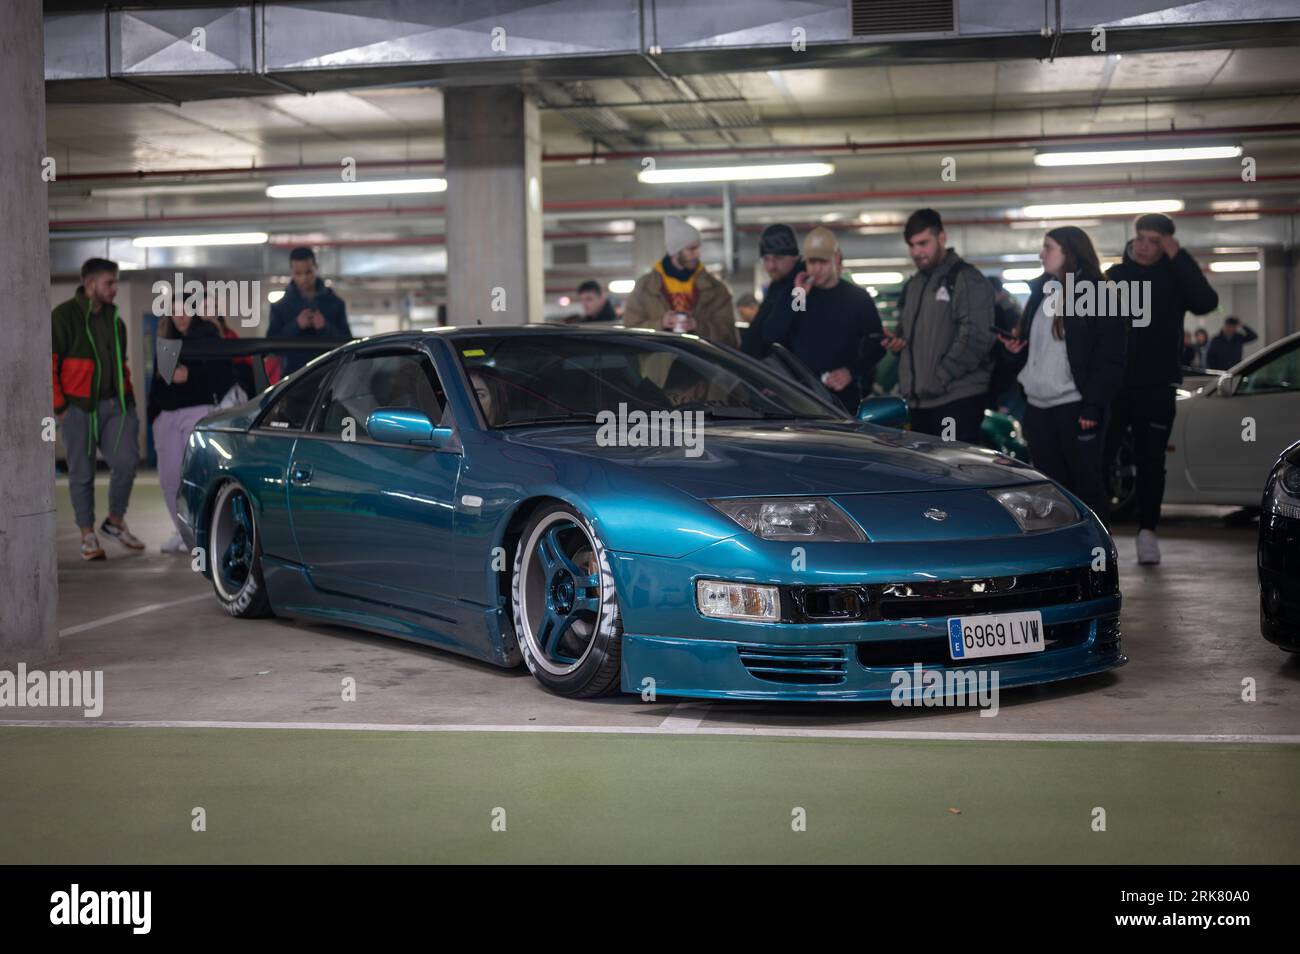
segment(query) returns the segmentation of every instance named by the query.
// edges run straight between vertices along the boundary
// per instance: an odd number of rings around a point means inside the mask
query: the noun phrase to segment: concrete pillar
[[[1300,279],[1300,259],[1295,250],[1266,249],[1261,256],[1262,266],[1257,275],[1257,298],[1261,321],[1257,329],[1266,345],[1297,330],[1297,284]]]
[[[0,127],[8,132],[0,138],[0,202],[4,231],[0,239],[0,400],[0,588],[0,666],[8,668],[20,661],[34,666],[57,655],[57,570],[55,553],[54,442],[43,439],[51,434],[50,323],[47,290],[49,284],[47,192],[41,169],[46,146],[42,3],[37,0],[16,0],[6,6],[4,30],[0,30]]]
[[[656,261],[660,260],[665,254],[665,238],[662,218],[653,220],[636,220],[633,240],[633,255],[634,277],[638,277],[651,269]]]
[[[724,278],[729,284],[734,282],[739,265],[738,261],[734,191],[733,183],[726,183],[723,188],[722,222],[723,234],[723,272]]]
[[[446,89],[444,99],[447,194],[447,288],[449,323],[457,325],[499,325],[541,321],[544,296],[540,128],[537,107],[519,88],[452,88]]]

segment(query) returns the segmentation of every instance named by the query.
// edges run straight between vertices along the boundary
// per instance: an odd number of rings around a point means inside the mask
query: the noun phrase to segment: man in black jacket
[[[1229,316],[1224,322],[1219,334],[1209,341],[1206,351],[1205,367],[1216,370],[1228,370],[1242,361],[1244,345],[1256,340],[1258,336],[1249,326],[1242,324],[1236,316]]]
[[[1185,312],[1203,316],[1218,307],[1218,296],[1205,278],[1198,264],[1174,237],[1175,225],[1167,216],[1153,213],[1140,216],[1135,222],[1135,238],[1129,242],[1122,261],[1108,270],[1107,276],[1111,281],[1151,282],[1151,293],[1147,300],[1148,314],[1130,326],[1124,385],[1116,399],[1107,436],[1106,461],[1113,462],[1126,429],[1132,428],[1139,528],[1137,543],[1138,563],[1159,564],[1160,554],[1156,533],[1165,485],[1166,450],[1175,413],[1175,391],[1182,380],[1181,355]]]
[[[283,297],[273,305],[267,338],[318,338],[341,342],[352,337],[344,302],[318,276],[318,266],[313,251],[306,247],[292,249],[290,255],[291,281]],[[286,376],[309,362],[315,355],[309,352],[293,351],[282,354],[282,373]],[[321,353],[333,346],[326,345]]]
[[[775,301],[772,312],[760,328],[765,347],[780,342],[815,373],[850,415],[856,412],[862,396],[870,393],[876,365],[884,353],[881,319],[869,293],[841,276],[839,269],[839,248],[833,232],[820,226],[806,235],[803,252],[806,270],[794,275],[794,290]]]
[[[790,298],[793,289],[795,276],[805,270],[805,264],[800,257],[796,235],[790,226],[782,224],[773,224],[764,229],[760,237],[759,248],[762,264],[768,275],[769,285],[757,312],[750,321],[749,327],[743,330],[741,338],[741,350],[760,360],[768,355],[769,345],[764,341],[762,328],[779,300]]]

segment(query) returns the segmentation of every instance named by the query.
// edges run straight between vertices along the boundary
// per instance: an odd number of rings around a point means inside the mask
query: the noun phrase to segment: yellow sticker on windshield
[[[468,357],[481,357],[485,356],[485,351],[482,349],[468,349],[462,351],[463,356]]]

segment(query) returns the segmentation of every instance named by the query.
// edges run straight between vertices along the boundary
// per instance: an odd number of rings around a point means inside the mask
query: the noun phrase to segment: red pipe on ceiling
[[[806,193],[777,193],[737,197],[736,205],[753,206],[784,204],[870,201],[883,198],[996,195],[1012,193],[1147,188],[1171,188],[1212,185],[1239,185],[1242,181],[1236,176],[1050,183],[1035,185],[1010,185]],[[417,217],[444,214],[445,206],[342,208],[235,212],[192,215],[98,219],[54,219],[49,222],[50,231],[132,225],[162,227],[189,222],[333,216],[355,217],[376,215]],[[669,198],[557,201],[543,203],[546,212],[572,212],[691,206],[721,206],[721,196],[704,196],[696,198]],[[1300,174],[1259,175],[1258,183],[1283,183],[1300,181]]]
[[[702,149],[657,149],[543,154],[542,161],[549,163],[590,163],[596,160],[612,161],[639,160],[647,155],[663,158],[683,158],[737,155],[799,155],[813,153],[870,153],[893,150],[977,149],[990,146],[1031,147],[1095,142],[1100,143],[1158,141],[1225,136],[1264,136],[1300,133],[1300,123],[1278,123],[1134,132],[1088,133],[1001,137],[947,138],[904,141],[815,143],[806,145],[729,147]],[[339,162],[280,164],[191,169],[107,171],[67,174],[57,177],[58,182],[163,178],[202,178],[231,175],[293,173],[313,171],[340,171]],[[359,166],[367,168],[403,168],[415,166],[444,166],[445,160],[436,156],[401,160],[362,161]]]

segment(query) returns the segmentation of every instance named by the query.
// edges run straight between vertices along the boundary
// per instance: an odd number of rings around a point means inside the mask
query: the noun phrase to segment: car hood
[[[618,466],[630,468],[697,498],[789,495],[876,494],[998,487],[1045,480],[1040,473],[1010,458],[970,445],[945,442],[927,435],[864,424],[706,421],[696,456],[688,457],[684,447],[599,446],[596,426],[537,427],[503,432],[509,441],[542,450],[592,456]]]

